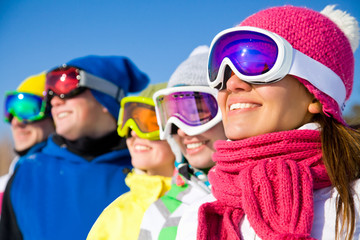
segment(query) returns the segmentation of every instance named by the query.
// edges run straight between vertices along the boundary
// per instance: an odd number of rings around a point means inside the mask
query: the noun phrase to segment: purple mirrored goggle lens
[[[241,31],[230,32],[220,37],[212,47],[209,59],[208,70],[209,78],[211,82],[215,81],[218,76],[220,66],[224,58],[229,58],[239,72],[244,75],[249,76],[254,76],[263,74],[269,71],[274,65],[277,59],[278,53],[278,48],[275,41],[267,35],[252,31],[245,30]]]
[[[217,114],[218,110],[218,106],[217,102],[215,98],[212,94],[201,92],[177,92],[164,96],[159,96],[157,99],[157,105],[159,109],[160,116],[162,128],[164,129],[168,120],[172,117],[175,117],[182,121],[185,124],[192,127],[201,125],[206,123],[213,119]]]

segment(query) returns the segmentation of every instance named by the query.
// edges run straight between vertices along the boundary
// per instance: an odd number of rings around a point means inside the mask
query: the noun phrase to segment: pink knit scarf
[[[313,189],[320,189],[331,185],[322,160],[320,133],[315,130],[290,130],[292,131],[276,132],[237,141],[217,141],[215,145],[216,151],[213,156],[216,165],[209,173],[209,179],[212,186],[212,191],[217,201],[204,204],[199,208],[199,224],[197,236],[199,240],[212,239],[241,239],[239,224],[245,213],[251,226],[262,240],[287,239],[312,239],[310,235],[313,222]]]

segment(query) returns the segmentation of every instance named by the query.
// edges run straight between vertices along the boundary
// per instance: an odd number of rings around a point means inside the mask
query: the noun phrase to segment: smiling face
[[[272,132],[290,130],[298,128],[306,123],[310,122],[314,113],[319,113],[321,108],[319,103],[296,78],[288,75],[280,81],[270,84],[257,85],[247,83],[239,79],[236,75],[232,75],[227,82],[226,89],[220,91],[218,95],[218,102],[222,112],[225,131],[227,137],[232,140],[237,140]]]
[[[116,129],[116,121],[112,116],[94,97],[89,89],[72,98],[66,99],[61,99],[57,96],[53,97],[50,102],[52,106],[52,114],[56,127],[56,133],[62,136],[69,140],[75,140],[81,137],[99,138]]]
[[[140,169],[144,171],[149,175],[159,175],[169,177],[171,177],[173,173],[175,157],[167,141],[163,140],[154,141],[146,139],[139,138],[134,131],[131,131],[131,137],[127,138],[126,142],[130,152],[132,164],[135,168]]]
[[[173,135],[173,137],[179,146],[181,151],[184,156],[193,167],[200,169],[208,169],[216,164],[212,161],[212,155],[215,151],[213,145],[216,140],[226,139],[224,132],[223,124],[221,122],[216,125],[210,129],[201,134],[196,135],[194,136],[190,136],[180,129],[177,130],[177,134]]]
[[[44,141],[54,130],[54,124],[51,118],[46,118],[42,120],[29,123],[23,123],[19,121],[16,117],[13,117],[11,121],[11,129],[14,142],[14,146],[16,151],[22,151],[27,149],[40,142]]]

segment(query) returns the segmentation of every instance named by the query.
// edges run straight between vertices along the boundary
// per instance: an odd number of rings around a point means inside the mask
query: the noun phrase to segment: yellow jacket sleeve
[[[125,240],[132,240],[138,238],[142,218],[147,208],[155,201],[166,193],[170,189],[171,179],[172,178],[160,176],[149,176],[145,174],[138,174],[134,172],[130,172],[126,179],[126,184],[130,187],[130,191],[124,194],[119,197],[107,207],[104,210],[94,224],[88,235],[87,240],[116,240],[120,239]]]

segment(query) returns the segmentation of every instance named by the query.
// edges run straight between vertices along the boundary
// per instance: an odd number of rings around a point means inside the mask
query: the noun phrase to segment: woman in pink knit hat
[[[209,55],[208,70],[208,79],[210,86],[219,89],[218,102],[221,109],[226,136],[230,141],[216,141],[213,159],[217,164],[209,173],[209,180],[212,186],[212,193],[196,211],[198,216],[197,224],[193,224],[194,212],[185,214],[179,225],[178,239],[278,239],[359,239],[360,233],[360,193],[360,133],[347,126],[342,117],[342,110],[352,91],[354,72],[354,53],[359,41],[359,29],[357,21],[348,14],[329,6],[320,13],[304,7],[285,6],[270,8],[259,12],[245,19],[239,26],[222,31],[213,39]]]

